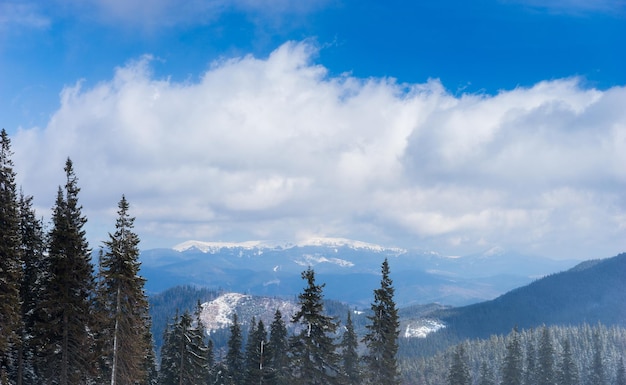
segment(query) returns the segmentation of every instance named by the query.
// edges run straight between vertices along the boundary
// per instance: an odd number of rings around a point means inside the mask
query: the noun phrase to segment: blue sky
[[[291,240],[311,236],[347,237],[386,245],[432,249],[458,256],[494,247],[560,258],[608,257],[626,249],[626,158],[626,89],[626,49],[626,3],[622,0],[497,0],[417,2],[395,1],[194,0],[189,2],[100,0],[0,1],[0,123],[12,137],[18,178],[26,193],[34,195],[41,215],[48,216],[67,155],[74,159],[81,182],[92,244],[98,245],[114,222],[115,204],[123,192],[136,210],[138,230],[145,248],[168,246],[187,239],[237,241],[253,239]]]

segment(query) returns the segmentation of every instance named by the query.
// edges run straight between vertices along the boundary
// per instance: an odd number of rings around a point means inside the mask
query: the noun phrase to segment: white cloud
[[[534,8],[547,10],[555,12],[561,12],[573,14],[583,14],[591,12],[599,12],[623,16],[626,12],[626,1],[622,0],[504,0],[502,1],[517,3],[527,5]]]
[[[68,155],[74,160],[93,240],[103,239],[114,223],[115,205],[123,192],[129,198],[145,247],[172,245],[187,239],[243,241],[256,238],[292,240],[303,234],[345,237],[393,245],[432,248],[456,255],[496,246],[553,256],[586,258],[611,255],[625,249],[626,200],[622,191],[626,191],[626,89],[618,86],[605,91],[583,88],[576,78],[550,81],[493,95],[451,95],[435,79],[425,84],[398,84],[392,79],[359,79],[347,75],[334,77],[311,60],[316,50],[307,43],[286,43],[264,60],[249,56],[214,63],[197,84],[155,78],[151,72],[149,56],[117,69],[114,78],[84,90],[80,83],[61,92],[61,106],[44,128],[23,129],[12,139],[19,181],[44,211],[50,209],[58,186],[63,182],[62,165]]]
[[[144,27],[152,27],[171,26],[179,24],[188,25],[206,24],[213,22],[226,12],[240,12],[247,15],[252,19],[260,17],[267,22],[274,22],[281,19],[298,15],[304,15],[317,10],[325,6],[329,0],[304,0],[300,1],[284,0],[187,0],[183,2],[174,0],[62,0],[56,0],[61,4],[68,4],[71,9],[81,11],[76,15],[82,18],[88,17],[111,23],[123,23],[129,25]]]
[[[36,5],[21,1],[0,1],[0,31],[7,31],[16,27],[36,28],[37,29],[46,28],[50,25],[50,21],[47,17],[43,16]]]

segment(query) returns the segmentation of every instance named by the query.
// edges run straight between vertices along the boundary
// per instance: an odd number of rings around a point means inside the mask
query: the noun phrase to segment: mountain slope
[[[532,328],[544,325],[575,325],[583,323],[593,324],[597,323],[626,326],[626,253],[614,257],[598,261],[587,261],[567,271],[545,277],[525,286],[509,292],[493,300],[462,307],[436,312],[436,316],[447,324],[446,333],[453,334],[461,338],[484,338],[494,334],[506,334],[515,326],[522,328]]]

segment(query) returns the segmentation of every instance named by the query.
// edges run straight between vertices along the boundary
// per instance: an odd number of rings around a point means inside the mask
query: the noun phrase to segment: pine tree
[[[345,378],[345,383],[348,385],[357,385],[361,383],[361,372],[359,355],[357,351],[358,347],[358,338],[353,325],[351,314],[352,313],[348,312],[344,334],[340,343],[341,351],[342,371]]]
[[[286,326],[281,314],[280,310],[276,309],[273,321],[270,327],[270,335],[268,345],[266,349],[266,384],[271,385],[290,385],[289,370],[288,343]]]
[[[520,385],[522,382],[522,361],[523,363],[522,351],[519,334],[516,327],[509,336],[509,341],[506,347],[506,353],[502,369],[502,380],[501,385]]]
[[[372,384],[389,385],[395,385],[400,383],[397,362],[399,327],[398,312],[393,298],[394,294],[393,283],[389,276],[389,267],[388,260],[384,259],[381,270],[382,274],[381,285],[379,289],[374,290],[374,300],[371,306],[372,315],[367,317],[371,323],[366,326],[368,331],[363,340],[369,351],[364,358],[367,370],[367,377]]]
[[[478,385],[496,385],[496,381],[495,380],[493,371],[490,369],[486,362],[483,361],[481,364]]]
[[[116,230],[114,234],[109,234],[109,240],[104,243],[106,250],[102,257],[100,274],[101,278],[98,295],[103,308],[105,324],[103,325],[107,332],[103,334],[108,340],[103,344],[109,364],[107,376],[111,385],[136,383],[144,383],[150,370],[150,363],[145,360],[150,359],[152,350],[148,300],[144,290],[145,279],[139,276],[140,265],[139,258],[139,237],[133,231],[135,218],[129,215],[129,204],[123,195],[118,205],[118,217],[116,221]]]
[[[20,287],[21,311],[23,321],[20,336],[21,343],[17,352],[17,359],[18,367],[15,381],[16,385],[41,383],[35,375],[35,348],[36,344],[33,338],[39,300],[42,295],[42,284],[45,280],[48,269],[45,251],[46,241],[42,221],[37,219],[35,212],[32,206],[32,198],[21,193],[19,202],[20,212],[20,251],[23,262],[23,273]]]
[[[230,327],[230,336],[227,345],[226,363],[228,384],[233,385],[239,385],[242,383],[244,376],[244,360],[242,350],[243,339],[242,335],[241,326],[239,323],[237,314],[233,312],[232,323]]]
[[[253,316],[246,346],[245,363],[245,378],[243,383],[247,385],[258,385],[264,383],[264,359],[265,347],[267,343],[267,333],[263,321],[259,320],[257,325]]]
[[[318,286],[315,282],[315,272],[310,268],[302,273],[302,278],[308,283],[303,292],[298,296],[300,309],[292,318],[292,323],[297,324],[301,330],[290,338],[290,351],[292,356],[293,374],[293,383],[312,385],[319,385],[334,384],[338,382],[338,357],[335,344],[332,335],[336,332],[338,325],[333,318],[324,314],[323,295],[323,284]]]
[[[181,316],[175,315],[173,323],[168,326],[164,334],[164,341],[161,351],[161,369],[159,373],[158,385],[193,385],[206,383],[209,376],[208,360],[207,349],[203,339],[203,331],[202,325],[194,324],[193,319],[189,312],[185,311]]]
[[[554,385],[555,381],[554,362],[554,349],[549,329],[545,326],[542,329],[541,337],[539,343],[538,355],[537,380],[537,385]]]
[[[94,343],[92,333],[95,323],[91,300],[94,294],[94,280],[90,252],[83,228],[87,220],[82,213],[82,208],[78,202],[79,189],[71,160],[68,158],[65,165],[66,181],[64,190],[59,187],[52,218],[52,228],[49,234],[49,274],[42,290],[43,297],[39,304],[39,316],[35,326],[40,358],[38,368],[43,383],[64,385],[84,383],[94,375],[93,370],[96,366],[94,355]]]
[[[22,264],[20,252],[20,218],[13,166],[10,140],[6,131],[2,129],[0,133],[0,262],[0,383],[6,383],[10,369],[12,351],[17,348],[20,343],[18,332],[21,328],[20,286],[22,278]]]
[[[569,339],[565,339],[563,343],[563,350],[561,355],[561,359],[560,366],[557,372],[557,385],[579,385],[579,378],[577,366],[572,354],[571,345]]]

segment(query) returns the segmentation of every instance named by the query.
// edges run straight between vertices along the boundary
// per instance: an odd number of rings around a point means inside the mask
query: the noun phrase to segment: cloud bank
[[[64,182],[63,164],[68,155],[74,161],[93,240],[103,240],[114,224],[116,204],[123,192],[129,200],[144,247],[170,246],[187,239],[243,241],[253,239],[294,240],[311,235],[344,237],[397,246],[426,248],[459,255],[495,246],[560,258],[587,258],[613,255],[626,249],[626,115],[624,86],[603,90],[584,88],[576,78],[541,82],[532,87],[507,90],[494,95],[470,94],[458,96],[449,93],[436,79],[423,84],[403,84],[389,78],[360,79],[349,75],[330,76],[324,67],[313,62],[317,49],[308,42],[287,42],[267,58],[243,57],[214,62],[198,82],[177,82],[153,77],[148,56],[116,69],[114,77],[86,90],[78,83],[61,91],[60,106],[45,128],[21,128],[12,140],[18,180],[47,216],[59,185]]]

